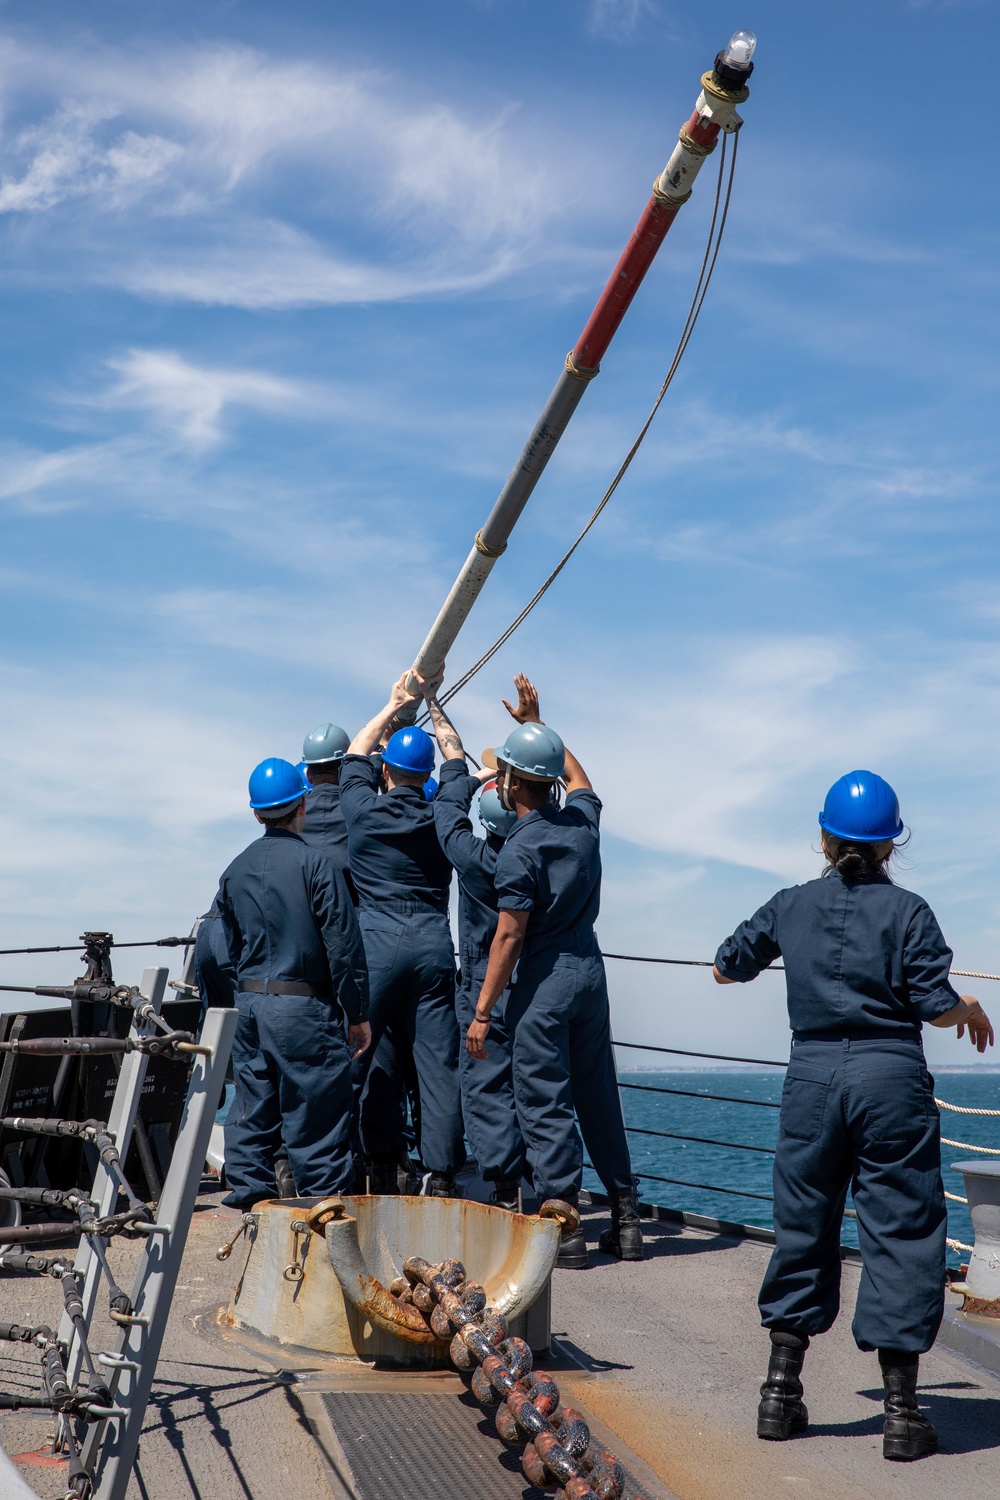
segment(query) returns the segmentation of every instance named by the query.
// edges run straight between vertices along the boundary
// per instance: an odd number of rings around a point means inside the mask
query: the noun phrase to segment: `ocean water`
[[[773,1157],[764,1150],[737,1149],[742,1147],[773,1148],[777,1139],[778,1109],[765,1107],[779,1103],[784,1071],[761,1068],[753,1070],[678,1071],[658,1072],[619,1070],[623,1107],[633,1161],[643,1200],[714,1217],[767,1227],[772,1225],[770,1194]],[[936,1073],[935,1096],[953,1104],[1000,1110],[1000,1071],[959,1070]],[[961,1142],[1000,1148],[1000,1119],[958,1115],[942,1110],[942,1136]],[[963,1195],[963,1179],[949,1164],[978,1154],[943,1144],[942,1155],[945,1191]],[[966,1205],[948,1201],[949,1236],[971,1244],[972,1228]],[[857,1246],[856,1221],[845,1217],[842,1238],[845,1244]],[[588,1170],[583,1185],[600,1189],[596,1176]],[[957,1264],[960,1253],[952,1251],[948,1262]]]

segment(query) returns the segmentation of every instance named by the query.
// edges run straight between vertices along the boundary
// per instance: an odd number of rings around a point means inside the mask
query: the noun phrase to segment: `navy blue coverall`
[[[600,800],[592,790],[571,791],[563,808],[548,806],[518,819],[498,856],[495,880],[499,909],[529,913],[524,944],[504,1014],[512,1037],[515,1102],[538,1197],[566,1197],[581,1188],[583,1159],[577,1120],[593,1165],[607,1190],[629,1190],[633,1184],[611,1044],[609,1004],[605,971],[594,928],[600,901],[601,869],[599,836]]]
[[[329,859],[288,829],[270,828],[235,859],[222,876],[218,897],[229,955],[238,977],[236,1000],[239,1018],[232,1048],[236,1094],[225,1125],[226,1172],[231,1191],[226,1203],[244,1209],[275,1192],[274,1157],[283,1142],[299,1194],[313,1196],[350,1190],[353,1180],[351,1133],[353,1104],[345,1023],[356,1024],[368,1019],[368,979],[357,918],[340,873]]]
[[[324,781],[313,785],[306,802],[306,816],[301,836],[306,843],[327,853],[344,878],[353,901],[357,906],[357,898],[352,876],[350,871],[347,828],[340,802],[340,784]]]
[[[455,1000],[461,1040],[474,1018],[475,1006],[486,972],[490,948],[498,923],[497,896],[494,879],[498,854],[505,841],[488,830],[484,839],[476,836],[468,812],[480,782],[469,774],[464,757],[447,760],[441,767],[439,789],[433,802],[435,827],[442,847],[456,872],[459,888],[459,953],[460,979]],[[510,1036],[505,1024],[502,1003],[495,1008],[485,1046],[486,1060],[474,1060],[463,1045],[459,1048],[462,1104],[466,1131],[481,1174],[486,1181],[518,1182],[524,1172],[524,1148],[514,1097]]]
[[[721,975],[743,983],[782,956],[793,1040],[783,1093],[773,1178],[776,1245],[759,1296],[763,1326],[812,1335],[828,1330],[838,1314],[840,1295],[840,1228],[848,1186],[852,1189],[863,1267],[853,1325],[855,1339],[861,1350],[892,1349],[920,1355],[932,1346],[940,1324],[944,1300],[946,1213],[940,1170],[939,1117],[921,1043],[921,1026],[951,1010],[961,999],[949,981],[952,954],[926,901],[882,878],[858,882],[830,869],[822,878],[779,892],[720,946],[715,961]]]
[[[455,1008],[455,960],[447,907],[451,869],[435,834],[433,808],[419,786],[401,786],[379,796],[380,768],[369,756],[347,755],[341,764],[341,803],[348,830],[350,862],[359,898],[359,918],[370,975],[372,1046],[354,1065],[355,1090],[360,1104],[361,1141],[365,1153],[374,1160],[397,1160],[403,1145],[403,1109],[398,1077],[371,1064],[383,1035],[389,1038],[399,1059],[412,1053],[420,1100],[420,1156],[425,1170],[451,1176],[465,1161],[458,1067],[459,1037]]]

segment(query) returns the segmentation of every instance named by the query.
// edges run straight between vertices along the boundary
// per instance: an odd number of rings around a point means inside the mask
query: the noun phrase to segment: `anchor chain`
[[[548,1372],[533,1369],[532,1353],[523,1339],[511,1336],[505,1315],[488,1305],[483,1287],[467,1281],[465,1267],[453,1258],[435,1266],[418,1256],[404,1262],[403,1275],[392,1282],[389,1291],[403,1302],[410,1301],[425,1316],[435,1336],[448,1344],[452,1363],[463,1374],[471,1375],[471,1390],[481,1405],[492,1411],[499,1437],[511,1447],[524,1446],[520,1465],[525,1479],[536,1487],[554,1488],[566,1500],[620,1500],[626,1478],[615,1454],[594,1439],[581,1413],[562,1404],[557,1384]]]

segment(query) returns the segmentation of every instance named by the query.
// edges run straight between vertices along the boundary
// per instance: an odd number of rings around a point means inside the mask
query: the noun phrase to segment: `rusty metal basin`
[[[280,1343],[334,1355],[408,1366],[446,1366],[447,1345],[428,1337],[412,1307],[403,1310],[387,1290],[409,1256],[419,1255],[434,1263],[453,1256],[464,1262],[470,1279],[484,1285],[490,1303],[506,1313],[512,1330],[538,1352],[548,1348],[550,1331],[550,1279],[562,1233],[559,1218],[516,1214],[467,1200],[401,1196],[345,1196],[308,1228],[309,1215],[325,1204],[319,1199],[267,1200],[255,1205],[227,1315],[230,1326],[250,1329]]]

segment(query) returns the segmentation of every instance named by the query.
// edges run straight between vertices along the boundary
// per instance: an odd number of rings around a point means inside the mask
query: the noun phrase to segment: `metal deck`
[[[503,1445],[490,1418],[467,1390],[446,1394],[393,1394],[382,1391],[322,1393],[320,1399],[348,1471],[354,1500],[471,1500],[543,1500],[547,1492],[530,1486],[521,1474],[519,1454]],[[622,1500],[653,1500],[630,1473]]]
[[[565,1402],[579,1408],[654,1500],[777,1500],[783,1493],[815,1500],[941,1500],[941,1496],[996,1495],[1000,1468],[1000,1379],[939,1346],[921,1362],[921,1400],[941,1431],[942,1452],[913,1465],[886,1464],[880,1457],[881,1406],[876,1357],[858,1353],[849,1331],[858,1267],[845,1264],[842,1318],[809,1351],[804,1375],[812,1425],[807,1437],[785,1444],[759,1443],[753,1421],[768,1348],[758,1323],[756,1297],[769,1246],[662,1220],[648,1225],[649,1260],[624,1266],[596,1253],[587,1272],[556,1272],[553,1281],[554,1372]],[[492,1420],[469,1402],[462,1380],[454,1373],[401,1373],[237,1338],[219,1328],[215,1314],[228,1300],[235,1262],[218,1263],[213,1251],[236,1227],[236,1216],[218,1208],[219,1193],[204,1194],[195,1215],[128,1500],[272,1500],[299,1495],[315,1500],[378,1500],[379,1464],[396,1463],[393,1500],[531,1497],[514,1455],[492,1433]],[[59,1292],[45,1279],[2,1275],[0,1279],[0,1317],[43,1322]],[[51,1416],[4,1413],[0,1439],[10,1455],[42,1450]],[[0,1381],[26,1390],[38,1381],[33,1352],[13,1345],[1,1352]],[[63,1492],[65,1469],[24,1462],[20,1472],[43,1500],[55,1500]],[[409,1425],[405,1432],[378,1412],[391,1403]],[[588,1235],[593,1243],[605,1219],[587,1212]],[[359,1431],[376,1432],[366,1456]],[[416,1446],[424,1456],[425,1478],[417,1476]]]

